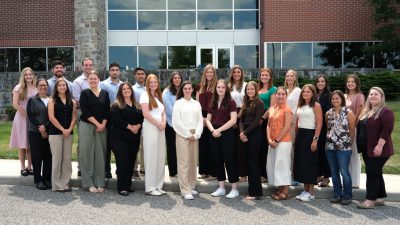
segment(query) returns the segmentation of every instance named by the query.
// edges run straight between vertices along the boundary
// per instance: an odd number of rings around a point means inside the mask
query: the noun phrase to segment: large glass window
[[[196,28],[196,15],[194,11],[172,11],[168,12],[168,29],[171,30],[195,30]]]
[[[136,11],[109,11],[108,14],[108,22],[109,20],[108,29],[111,30],[136,30]]]
[[[166,47],[164,46],[139,46],[139,66],[149,69],[166,69],[167,59],[167,54]]]
[[[198,9],[232,9],[232,0],[198,0]]]
[[[341,68],[342,66],[342,43],[314,43],[313,46],[313,68]]]
[[[235,46],[234,51],[235,55],[234,64],[236,64],[240,65],[244,68],[258,68],[259,66],[259,53],[258,46]]]
[[[234,0],[234,5],[235,9],[257,9],[258,7],[258,0]]]
[[[312,64],[311,63],[312,61],[311,56],[312,58],[311,51],[311,43],[283,43],[282,46],[282,68],[312,68]]]
[[[268,43],[267,46],[267,67],[272,68],[281,68],[281,43]]]
[[[19,49],[17,48],[6,48],[4,49],[0,49],[0,72],[15,72],[19,71]]]
[[[140,11],[138,16],[139,22],[139,29],[142,30],[165,30],[166,28],[166,12],[164,11]]]
[[[195,68],[196,66],[196,46],[169,46],[168,51],[169,69],[176,69]]]
[[[138,7],[139,9],[156,10],[165,10],[166,8],[166,0],[138,0]]]
[[[256,11],[235,11],[234,19],[234,23],[235,29],[257,29],[258,25],[258,12]]]
[[[108,3],[108,8],[111,9],[124,9],[122,10],[136,9],[136,0],[109,0]]]
[[[66,68],[67,71],[72,71],[75,69],[74,66],[74,49],[71,47],[55,47],[53,48],[48,48],[48,68],[50,71],[52,62],[56,60],[61,60],[64,64]]]
[[[372,56],[367,56],[365,53],[365,48],[372,44],[372,42],[345,42],[344,45],[344,67],[347,68],[372,68],[373,63]]]
[[[198,13],[198,29],[201,30],[207,30],[226,29],[232,29],[232,12],[209,12],[201,11],[199,12]]]
[[[180,9],[196,9],[196,0],[168,0],[168,9],[173,9],[171,10]]]
[[[21,53],[21,69],[22,69],[26,67],[30,67],[35,71],[46,71],[46,49],[44,48],[22,48],[20,49]]]
[[[120,65],[122,70],[123,69],[130,70],[136,67],[137,67],[137,47],[133,46],[110,46],[109,49],[109,62],[111,63],[116,62]]]

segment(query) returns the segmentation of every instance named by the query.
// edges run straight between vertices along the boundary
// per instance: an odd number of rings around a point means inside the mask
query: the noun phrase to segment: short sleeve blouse
[[[226,106],[225,106],[221,104],[219,108],[215,109],[211,107],[208,113],[212,115],[212,117],[211,124],[214,126],[222,126],[227,122],[230,120],[230,113],[232,112],[236,112],[236,105],[235,101],[231,99],[228,105]]]
[[[156,101],[158,106],[157,108],[153,108],[152,110],[149,110],[151,116],[157,120],[161,121],[162,119],[162,113],[164,112],[165,108],[163,104],[157,99],[159,98],[155,98]],[[149,104],[149,97],[147,93],[148,92],[144,92],[140,97],[140,104],[146,103]]]

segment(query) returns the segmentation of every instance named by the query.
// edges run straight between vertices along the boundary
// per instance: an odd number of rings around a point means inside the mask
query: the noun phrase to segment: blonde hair
[[[160,87],[160,85],[158,77],[154,74],[147,75],[145,87],[146,85],[146,91],[148,95],[149,99],[149,110],[151,110],[154,108],[158,108],[158,105],[156,101],[155,97],[162,103],[163,103],[162,99],[162,95]],[[152,79],[156,79],[158,84],[158,86],[156,90],[155,89],[154,97],[151,93],[150,88],[150,80]]]
[[[383,90],[379,87],[371,87],[371,88],[368,93],[370,94],[371,91],[374,90],[378,91],[381,95],[381,100],[380,104],[376,107],[372,107],[370,101],[368,96],[367,99],[364,105],[363,109],[360,114],[359,119],[360,120],[362,120],[368,118],[374,117],[374,119],[377,119],[385,106],[385,95]]]
[[[215,87],[218,81],[217,79],[217,75],[215,67],[211,64],[207,64],[205,68],[202,75],[199,88],[199,93],[202,93],[206,91],[214,92]],[[211,69],[213,73],[213,79],[212,79],[210,84],[207,84],[206,73],[208,69]]]
[[[19,85],[19,92],[18,90],[19,96],[19,101],[22,101],[27,98],[27,94],[28,90],[27,91],[28,85],[25,80],[25,76],[28,71],[29,71],[32,73],[33,77],[32,85],[36,87],[36,82],[37,82],[35,74],[33,70],[29,67],[25,67],[21,72],[18,85]]]
[[[293,85],[293,89],[289,90],[289,93],[291,93],[291,92],[294,88],[299,86],[298,83],[298,79],[297,72],[294,70],[291,69],[287,71],[285,75],[285,79],[284,86],[285,89],[288,89],[288,85],[286,81],[286,75],[287,73],[291,73],[295,76],[295,80]]]

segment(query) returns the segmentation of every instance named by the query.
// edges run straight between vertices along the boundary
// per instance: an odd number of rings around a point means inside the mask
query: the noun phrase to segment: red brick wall
[[[13,1],[7,0],[0,0],[0,47],[28,47],[51,46],[74,46],[74,0],[18,0]]]

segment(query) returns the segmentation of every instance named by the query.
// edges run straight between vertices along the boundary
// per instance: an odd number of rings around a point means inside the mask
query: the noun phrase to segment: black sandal
[[[34,175],[34,173],[32,169],[31,170],[27,169],[26,170],[29,176],[30,175]]]
[[[25,169],[24,169],[20,171],[20,174],[23,176],[28,176],[29,175],[27,170]]]

